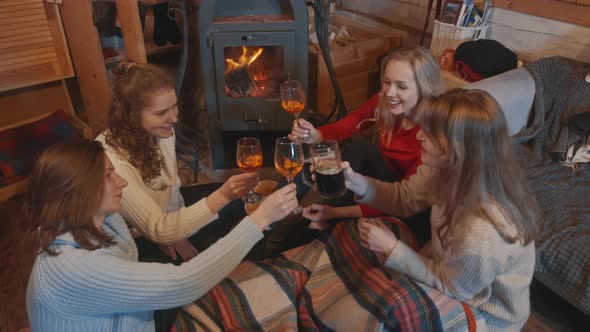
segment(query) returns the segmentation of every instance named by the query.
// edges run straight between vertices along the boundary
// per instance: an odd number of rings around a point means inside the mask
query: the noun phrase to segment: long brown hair
[[[36,252],[40,250],[45,251],[52,255],[59,254],[50,247],[52,243],[60,234],[71,232],[76,242],[83,248],[92,250],[113,244],[113,240],[96,227],[93,221],[93,217],[98,211],[102,198],[105,175],[105,155],[103,147],[99,142],[83,139],[76,139],[58,143],[52,146],[42,153],[34,166],[27,191],[24,196],[23,211],[29,230],[32,236]]]
[[[139,170],[144,182],[148,183],[160,175],[163,164],[163,159],[155,139],[141,127],[142,112],[152,101],[152,96],[160,91],[174,90],[174,84],[171,78],[162,70],[152,65],[137,64],[132,62],[124,62],[117,68],[113,85],[113,100],[108,119],[108,130],[105,138],[107,143]]]
[[[414,74],[414,79],[418,89],[418,99],[414,110],[424,98],[441,93],[444,85],[441,77],[439,65],[432,54],[428,49],[421,47],[416,47],[412,48],[402,48],[393,51],[382,60],[381,67],[381,87],[383,87],[386,67],[392,61],[405,62],[409,64]],[[383,140],[388,143],[394,133],[393,131],[400,116],[394,115],[387,111],[388,105],[387,97],[381,91],[376,115],[378,132]]]
[[[537,232],[537,222],[539,215],[539,209],[534,196],[530,191],[525,173],[513,150],[511,139],[508,134],[506,121],[503,112],[494,98],[485,91],[454,89],[442,95],[424,100],[417,110],[415,119],[425,134],[449,156],[449,166],[440,170],[433,180],[434,196],[443,207],[444,222],[436,232],[444,246],[459,238],[467,227],[461,223],[468,214],[486,219],[508,243],[520,242],[527,244],[535,239]],[[493,220],[491,210],[492,207],[497,207],[506,220]]]

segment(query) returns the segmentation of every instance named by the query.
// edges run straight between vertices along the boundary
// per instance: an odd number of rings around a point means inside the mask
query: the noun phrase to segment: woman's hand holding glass
[[[245,173],[232,176],[218,189],[206,198],[206,202],[209,209],[214,214],[218,212],[231,201],[243,197],[252,191],[252,190],[256,185],[258,181],[258,174],[254,171],[249,173]]]
[[[262,229],[266,229],[271,224],[276,221],[283,219],[293,211],[298,205],[298,201],[296,195],[296,188],[295,184],[287,184],[287,185],[267,196],[256,210],[250,214],[250,219]]]
[[[230,201],[240,198],[244,197],[248,193],[252,191],[257,184],[259,180],[259,175],[255,172],[250,173],[244,173],[232,176],[218,189],[222,194],[225,197]]]
[[[295,119],[291,133],[287,137],[292,140],[297,140],[300,142],[308,144],[312,144],[320,142],[322,140],[322,136],[321,132],[317,129],[309,122],[303,119]]]
[[[350,166],[349,162],[341,162],[341,168],[342,168],[345,180],[345,184],[348,189],[352,191],[359,196],[363,196],[366,194],[369,184],[368,178],[358,173],[354,172]]]

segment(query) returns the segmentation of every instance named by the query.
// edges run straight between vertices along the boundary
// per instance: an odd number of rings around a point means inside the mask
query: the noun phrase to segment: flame
[[[226,69],[225,73],[227,73],[251,64],[263,53],[263,48],[258,48],[252,52],[253,49],[242,46],[242,54],[237,62],[232,59],[226,59]],[[247,54],[250,53],[250,55]]]

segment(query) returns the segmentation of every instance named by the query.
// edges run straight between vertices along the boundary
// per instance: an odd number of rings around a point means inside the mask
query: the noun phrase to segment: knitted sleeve
[[[421,165],[415,174],[406,180],[390,183],[369,178],[369,184],[367,191],[363,197],[355,197],[357,202],[369,205],[387,214],[400,217],[409,217],[425,209],[431,205],[428,184],[433,175],[433,169],[427,166]]]
[[[482,232],[496,231],[491,228],[481,228],[476,234],[471,235],[471,239],[466,241],[453,250],[453,254],[439,255],[443,256],[442,260],[435,261],[416,252],[402,242],[398,242],[395,248],[388,258],[385,264],[388,268],[407,274],[410,278],[431,286],[446,294],[450,295],[462,301],[469,300],[489,286],[501,272],[509,252],[505,250],[506,246],[498,243],[494,244],[490,243]]]
[[[203,199],[187,207],[182,207],[174,212],[165,212],[151,196],[142,189],[143,181],[141,177],[134,167],[127,163],[118,163],[117,168],[117,173],[122,177],[127,180],[128,185],[123,191],[121,215],[145,236],[155,243],[164,244],[169,244],[190,236],[212,221],[218,218],[218,215],[211,212]]]
[[[101,254],[100,250],[90,251],[75,249],[47,259],[37,267],[41,269],[36,275],[39,279],[39,292],[51,310],[64,317],[144,311],[176,307],[193,301],[205,294],[225,277],[237,266],[254,244],[262,238],[262,231],[247,217],[226,236],[191,260],[179,266],[168,264],[132,262],[120,259],[108,253]]]

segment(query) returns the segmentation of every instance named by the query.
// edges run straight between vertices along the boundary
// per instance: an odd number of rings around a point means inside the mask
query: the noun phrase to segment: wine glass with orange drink
[[[296,120],[298,119],[299,115],[304,108],[306,104],[306,95],[301,82],[297,80],[290,79],[282,83],[280,87],[281,105],[286,112],[293,114]]]
[[[238,140],[236,156],[237,165],[243,172],[255,172],[263,165],[263,156],[261,146],[259,140],[253,137],[245,137]],[[253,212],[260,204],[263,198],[263,196],[251,190],[243,198],[245,204],[246,210],[249,213]]]
[[[286,137],[277,138],[275,145],[274,160],[275,168],[286,178],[288,183],[293,183],[293,180],[298,173],[302,170],[304,163],[304,156],[301,144]],[[293,212],[295,214],[301,213],[302,208],[299,204]]]

